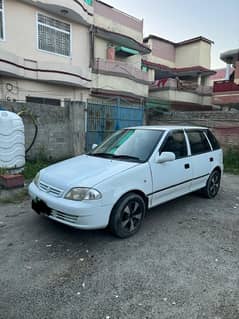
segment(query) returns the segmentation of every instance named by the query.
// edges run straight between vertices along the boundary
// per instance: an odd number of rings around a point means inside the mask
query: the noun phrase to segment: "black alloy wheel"
[[[204,196],[210,199],[210,198],[214,198],[217,194],[220,188],[221,176],[221,174],[219,170],[214,170],[209,177],[206,187],[202,190]]]
[[[139,229],[142,223],[145,213],[145,203],[143,199],[139,194],[131,193],[126,195],[117,203],[112,212],[110,220],[110,227],[113,233],[118,237],[122,238],[126,238],[131,236],[135,234]]]

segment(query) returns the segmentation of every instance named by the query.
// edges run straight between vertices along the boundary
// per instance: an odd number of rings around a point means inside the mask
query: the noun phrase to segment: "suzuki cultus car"
[[[144,126],[121,129],[108,138],[100,145],[87,154],[75,157],[53,165],[41,170],[29,187],[29,192],[32,199],[32,208],[38,213],[46,216],[51,219],[79,229],[100,229],[108,226],[116,236],[123,238],[128,237],[136,233],[140,228],[147,210],[155,206],[191,192],[200,190],[202,194],[208,198],[213,198],[218,194],[223,168],[223,155],[220,146],[211,131],[203,127],[165,126]]]

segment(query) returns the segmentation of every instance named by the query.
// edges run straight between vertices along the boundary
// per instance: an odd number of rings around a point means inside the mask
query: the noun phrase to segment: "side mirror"
[[[97,144],[93,144],[92,146],[92,150],[94,150],[98,145]]]
[[[174,161],[176,158],[175,154],[172,152],[163,152],[159,155],[157,155],[156,160],[157,163],[163,163],[171,161]]]

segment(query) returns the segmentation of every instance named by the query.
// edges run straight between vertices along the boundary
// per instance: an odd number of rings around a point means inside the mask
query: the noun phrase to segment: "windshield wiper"
[[[87,155],[98,157],[108,158],[119,159],[132,160],[137,161],[141,161],[140,158],[134,156],[126,155],[117,155],[109,153],[105,153],[101,152],[103,153],[88,153]]]
[[[140,158],[134,156],[126,155],[114,155],[113,153],[113,158],[120,159],[127,159],[125,160],[129,159],[130,160],[141,161]]]
[[[101,152],[103,153],[89,153],[86,155],[98,157],[112,158],[115,156],[113,154],[109,153],[105,153]]]

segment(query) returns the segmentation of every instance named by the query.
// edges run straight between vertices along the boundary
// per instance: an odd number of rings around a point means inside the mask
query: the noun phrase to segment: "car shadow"
[[[55,242],[64,242],[70,244],[76,245],[80,243],[88,245],[91,243],[100,242],[101,244],[118,241],[122,241],[122,239],[117,238],[110,232],[109,228],[96,230],[80,230],[40,216],[37,217],[40,219],[38,222],[39,227],[50,235],[51,239]],[[167,222],[171,222],[172,218],[180,214],[181,217],[183,210],[184,212],[196,202],[200,203],[202,199],[199,195],[193,193],[167,202],[148,210],[144,219],[141,230],[133,238],[136,236],[138,237],[143,229],[152,224],[161,224]],[[190,214],[190,211],[187,213]]]

